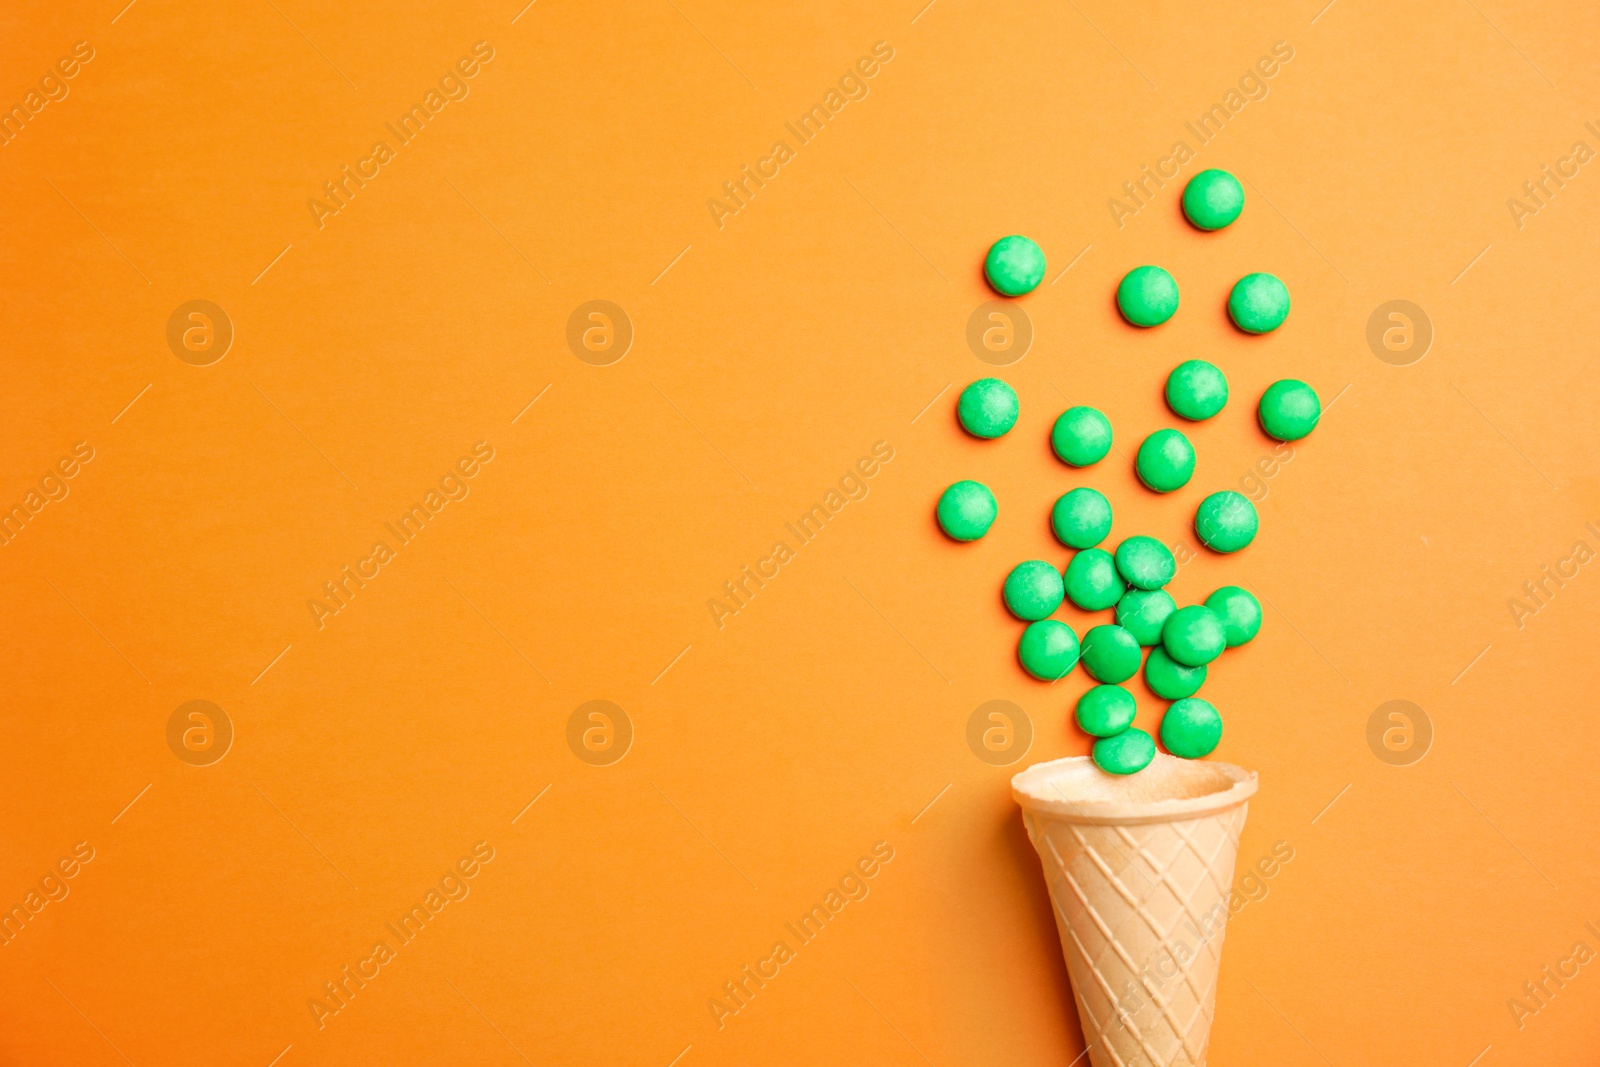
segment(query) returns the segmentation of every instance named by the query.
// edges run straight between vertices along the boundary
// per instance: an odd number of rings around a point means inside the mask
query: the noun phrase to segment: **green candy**
[[[1031,623],[1024,631],[1019,643],[1018,653],[1021,664],[1033,677],[1053,683],[1072,671],[1079,658],[1079,641],[1069,626],[1057,620],[1043,620]]]
[[[1105,683],[1121,683],[1138,673],[1142,657],[1141,647],[1134,635],[1119,625],[1103,624],[1091,628],[1084,636],[1081,652],[1082,662],[1087,672],[1098,681]]]
[[[1093,488],[1080,487],[1063,494],[1054,505],[1051,516],[1052,531],[1061,543],[1075,549],[1091,548],[1099,544],[1109,534],[1112,523],[1112,509],[1106,497]]]
[[[1247,333],[1262,334],[1278,328],[1286,318],[1290,309],[1289,293],[1283,282],[1273,275],[1259,272],[1244,276],[1235,284],[1228,301],[1229,314],[1236,326]]]
[[[1155,742],[1148,733],[1136,727],[1131,727],[1117,736],[1102,738],[1094,743],[1091,754],[1094,761],[1101,770],[1117,775],[1129,775],[1142,770],[1150,764],[1156,755]]]
[[[1169,616],[1163,626],[1162,635],[1163,648],[1172,659],[1181,664],[1192,667],[1204,666],[1219,656],[1226,646],[1225,626],[1221,617],[1205,605],[1190,605],[1179,609]]]
[[[1025,236],[1011,235],[1000,239],[991,246],[985,261],[985,274],[991,286],[1002,295],[1017,296],[1029,293],[1039,285],[1045,275],[1046,263],[1044,254],[1038,244]]]
[[[1124,583],[1118,575],[1112,555],[1098,547],[1077,552],[1068,565],[1064,574],[1066,594],[1073,604],[1082,609],[1092,611],[1107,609],[1116,604],[1124,592]]]
[[[1010,430],[1016,423],[1019,412],[1019,401],[1015,391],[1008,383],[996,378],[986,378],[972,382],[961,393],[958,402],[958,417],[964,429],[974,436],[986,439],[998,438]]]
[[[1200,421],[1213,417],[1223,409],[1229,397],[1227,380],[1219,368],[1204,360],[1190,360],[1176,366],[1169,375],[1165,390],[1167,403],[1173,412],[1186,419]]]
[[[1174,429],[1162,429],[1148,436],[1140,446],[1136,459],[1136,471],[1141,480],[1148,488],[1161,493],[1171,492],[1187,484],[1194,472],[1195,454],[1193,447],[1184,434]]]
[[[1136,638],[1141,646],[1149,647],[1159,645],[1161,640],[1161,631],[1167,617],[1176,610],[1175,600],[1163,589],[1146,591],[1132,588],[1116,604],[1116,622]]]
[[[1220,553],[1232,553],[1250,545],[1258,531],[1259,519],[1253,503],[1245,496],[1235,491],[1221,491],[1205,498],[1197,508],[1195,526],[1196,534],[1205,545]]]
[[[1064,595],[1064,585],[1061,573],[1047,562],[1036,560],[1021,563],[1011,571],[1004,583],[1003,594],[1007,607],[1017,618],[1027,621],[1036,621],[1048,617],[1061,605]]]
[[[1186,184],[1182,199],[1183,210],[1189,221],[1199,229],[1213,231],[1226,227],[1238,218],[1244,205],[1244,191],[1238,179],[1228,172],[1218,169],[1208,169],[1197,174]]]
[[[1300,380],[1286,379],[1274,383],[1264,392],[1259,403],[1258,411],[1261,426],[1268,435],[1280,441],[1300,440],[1310,434],[1319,421],[1321,412],[1320,400],[1311,386]]]
[[[1186,698],[1175,701],[1164,714],[1160,729],[1161,742],[1171,754],[1190,759],[1197,759],[1210,754],[1220,743],[1223,726],[1220,714],[1210,702],[1197,698]]]
[[[1115,550],[1115,561],[1118,572],[1130,585],[1139,590],[1153,590],[1162,588],[1175,577],[1177,565],[1172,552],[1157,538],[1140,535],[1123,540]]]
[[[1068,409],[1059,416],[1052,429],[1052,447],[1058,457],[1070,466],[1081,467],[1092,465],[1105,457],[1112,445],[1112,428],[1106,416],[1094,407],[1077,406]]]
[[[1159,696],[1171,700],[1179,699],[1191,696],[1200,689],[1207,677],[1206,666],[1192,667],[1177,663],[1159,646],[1152,649],[1145,663],[1145,679],[1151,690]]]
[[[1258,634],[1263,618],[1261,606],[1255,597],[1245,589],[1234,586],[1226,586],[1215,590],[1204,603],[1223,620],[1227,647],[1232,648],[1248,643]]]
[[[963,480],[952,484],[942,494],[937,506],[937,520],[946,534],[957,541],[968,542],[981,538],[989,529],[997,516],[997,504],[991,491],[982,483],[970,480]]]
[[[1097,737],[1110,737],[1118,735],[1131,726],[1136,714],[1136,701],[1132,694],[1119,685],[1101,684],[1086,691],[1076,704],[1076,721],[1083,731]]]
[[[1137,267],[1124,276],[1118,287],[1116,297],[1120,312],[1129,323],[1141,327],[1152,327],[1167,322],[1179,308],[1179,290],[1176,282],[1170,273],[1158,266],[1145,265]]]

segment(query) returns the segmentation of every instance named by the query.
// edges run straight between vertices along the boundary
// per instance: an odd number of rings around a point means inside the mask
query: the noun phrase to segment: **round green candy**
[[[1300,380],[1286,379],[1274,383],[1264,392],[1259,403],[1258,411],[1261,426],[1268,435],[1280,441],[1300,440],[1310,434],[1319,421],[1321,412],[1320,400],[1311,386]]]
[[[1112,511],[1108,500],[1103,494],[1091,488],[1080,487],[1063,494],[1054,505],[1051,516],[1052,530],[1059,541],[1071,548],[1083,549],[1095,547],[1109,534],[1112,523]]]
[[[1112,428],[1106,416],[1094,407],[1077,406],[1068,409],[1059,416],[1052,429],[1052,447],[1058,457],[1070,466],[1082,467],[1094,464],[1104,458],[1112,446]]]
[[[1168,321],[1179,308],[1179,290],[1176,282],[1170,273],[1158,266],[1144,265],[1131,270],[1119,284],[1116,297],[1120,312],[1129,323],[1142,327],[1153,327]]]
[[[1171,595],[1163,589],[1149,590],[1130,589],[1116,604],[1116,620],[1119,625],[1133,634],[1141,646],[1149,647],[1160,644],[1162,627],[1169,615],[1176,610],[1176,604]]]
[[[1134,635],[1119,625],[1103,624],[1091,628],[1084,636],[1081,653],[1082,662],[1087,672],[1098,681],[1106,683],[1121,683],[1137,674],[1142,661],[1142,649]]]
[[[1254,334],[1263,334],[1278,328],[1286,318],[1290,309],[1289,293],[1283,282],[1273,275],[1259,272],[1244,276],[1234,286],[1228,302],[1228,311],[1234,323],[1243,331]]]
[[[997,516],[997,502],[987,486],[977,481],[963,480],[952,484],[942,494],[937,507],[937,520],[946,534],[957,541],[968,542],[981,538],[989,529]]]
[[[1094,743],[1091,754],[1094,761],[1101,770],[1117,775],[1129,775],[1142,770],[1150,764],[1156,755],[1155,741],[1148,733],[1136,727],[1131,727],[1117,736],[1102,738]]]
[[[1113,556],[1102,549],[1092,548],[1077,552],[1066,568],[1064,576],[1067,597],[1079,608],[1090,611],[1103,610],[1114,606],[1123,594],[1125,585],[1117,573]]]
[[[1187,759],[1197,759],[1210,754],[1220,743],[1223,726],[1220,714],[1212,704],[1200,698],[1186,698],[1175,701],[1164,714],[1160,728],[1161,743],[1173,754]]]
[[[1192,445],[1184,434],[1174,429],[1161,429],[1149,435],[1140,446],[1136,458],[1136,471],[1142,482],[1152,490],[1162,493],[1171,492],[1186,485],[1193,475],[1195,464],[1195,453]]]
[[[1061,573],[1047,562],[1036,560],[1021,563],[1010,572],[1004,583],[1003,594],[1006,606],[1017,618],[1027,621],[1036,621],[1048,617],[1061,605],[1064,595],[1064,583]]]
[[[1177,662],[1190,667],[1204,666],[1219,656],[1226,646],[1225,626],[1221,617],[1205,605],[1190,605],[1173,612],[1163,625],[1162,644],[1168,655]]]
[[[1164,587],[1175,576],[1177,567],[1173,554],[1160,540],[1148,536],[1140,535],[1124,539],[1115,550],[1115,561],[1118,572],[1130,585],[1139,590],[1152,590]]]
[[[974,436],[986,439],[998,438],[1010,430],[1016,423],[1019,411],[1019,401],[1015,391],[1008,383],[996,378],[984,378],[971,383],[961,393],[958,402],[958,417],[964,429]]]
[[[1145,679],[1150,689],[1159,696],[1169,700],[1189,697],[1200,689],[1207,677],[1206,666],[1191,667],[1178,663],[1169,656],[1161,646],[1152,649],[1145,663]]]
[[[1097,737],[1111,737],[1121,733],[1132,725],[1136,712],[1136,701],[1132,694],[1120,685],[1102,683],[1086,691],[1076,704],[1076,721],[1082,730]]]
[[[1211,363],[1201,360],[1190,360],[1176,366],[1169,375],[1165,390],[1166,400],[1172,411],[1185,419],[1199,421],[1211,418],[1222,410],[1229,397],[1228,384],[1221,370]]]
[[[1002,295],[1017,296],[1029,293],[1039,285],[1045,275],[1046,263],[1044,254],[1038,244],[1025,236],[1011,235],[1000,239],[991,246],[985,261],[985,274],[991,286]]]
[[[1259,519],[1254,504],[1242,494],[1230,490],[1212,494],[1204,499],[1196,510],[1195,530],[1201,541],[1216,552],[1231,553],[1250,545],[1258,531]]]
[[[1031,623],[1024,631],[1019,643],[1018,653],[1021,664],[1032,676],[1053,683],[1072,671],[1079,658],[1079,641],[1069,626],[1057,620],[1043,620]]]
[[[1226,227],[1238,218],[1244,205],[1244,190],[1238,179],[1228,172],[1218,169],[1208,169],[1197,174],[1186,184],[1182,199],[1183,210],[1189,221],[1199,229],[1213,231]]]
[[[1227,647],[1232,648],[1248,643],[1258,634],[1263,618],[1261,606],[1255,597],[1245,589],[1234,586],[1226,586],[1215,590],[1204,603],[1223,620]]]

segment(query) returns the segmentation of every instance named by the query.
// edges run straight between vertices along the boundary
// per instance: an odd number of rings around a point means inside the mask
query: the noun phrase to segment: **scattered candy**
[[[1176,604],[1171,595],[1163,589],[1149,590],[1130,589],[1116,604],[1116,621],[1122,627],[1132,633],[1141,646],[1149,647],[1160,644],[1162,627],[1167,617],[1176,610]]]
[[[1179,292],[1177,284],[1171,274],[1159,266],[1145,265],[1133,269],[1125,275],[1118,287],[1116,299],[1122,315],[1131,324],[1142,327],[1152,327],[1167,322],[1179,307]]]
[[[1027,621],[1036,621],[1048,617],[1061,605],[1064,595],[1064,583],[1061,573],[1047,562],[1036,560],[1021,563],[1011,571],[1004,583],[1003,594],[1007,607],[1017,618]]]
[[[1135,589],[1148,591],[1162,588],[1175,577],[1177,565],[1172,553],[1159,539],[1140,535],[1124,539],[1115,550],[1115,564],[1120,575]]]
[[[1263,334],[1278,328],[1286,318],[1290,309],[1289,293],[1283,282],[1273,275],[1265,273],[1252,273],[1241,278],[1234,286],[1228,302],[1228,311],[1234,323],[1243,331],[1254,334]]]
[[[1136,727],[1131,727],[1118,735],[1097,740],[1092,747],[1092,757],[1097,766],[1110,774],[1125,775],[1136,773],[1150,764],[1156,753],[1154,741],[1148,733]]]
[[[1011,235],[1000,239],[991,246],[985,261],[985,274],[991,286],[1004,296],[1019,296],[1029,293],[1039,285],[1045,275],[1046,263],[1044,254],[1038,244],[1025,236]]]
[[[1205,498],[1196,510],[1195,531],[1202,542],[1219,553],[1232,553],[1249,545],[1257,533],[1259,521],[1254,504],[1242,494],[1232,490],[1215,493]]]
[[[1067,597],[1079,608],[1090,611],[1104,610],[1116,604],[1125,590],[1124,583],[1117,573],[1115,563],[1111,554],[1098,547],[1079,551],[1067,566],[1064,577]]]
[[[1164,623],[1162,633],[1162,645],[1169,656],[1178,663],[1192,667],[1204,666],[1219,656],[1226,646],[1225,628],[1221,617],[1205,605],[1191,605],[1176,610]]]
[[[1053,683],[1072,671],[1079,658],[1079,642],[1073,630],[1063,622],[1048,619],[1031,623],[1024,631],[1019,643],[1018,653],[1021,664],[1033,677]]]
[[[937,519],[944,532],[954,540],[968,542],[982,537],[989,529],[997,516],[997,504],[991,491],[982,483],[970,480],[964,480],[952,484],[942,494],[937,507]]]
[[[1199,698],[1188,698],[1175,701],[1168,709],[1163,718],[1160,728],[1161,743],[1173,754],[1188,759],[1201,758],[1211,753],[1220,742],[1223,726],[1220,714],[1209,702]]]
[[[1263,618],[1261,606],[1255,597],[1247,590],[1234,586],[1225,586],[1216,590],[1206,599],[1205,605],[1223,619],[1227,648],[1237,647],[1251,641],[1259,631]]]
[[[1194,472],[1195,456],[1193,446],[1179,430],[1163,428],[1148,436],[1140,446],[1136,459],[1136,471],[1142,482],[1155,492],[1166,493],[1180,488],[1188,483]]]
[[[958,403],[958,417],[964,429],[974,436],[986,439],[998,438],[1008,432],[1016,423],[1019,412],[1019,401],[1015,391],[1008,383],[996,378],[986,378],[972,382],[961,392]]]
[[[1167,403],[1173,412],[1186,419],[1200,421],[1213,417],[1223,409],[1229,397],[1228,383],[1221,370],[1211,363],[1201,360],[1190,360],[1176,366],[1169,375],[1165,390]]]
[[[1183,210],[1189,221],[1199,229],[1213,231],[1226,227],[1238,218],[1244,205],[1244,192],[1241,184],[1231,173],[1218,169],[1208,169],[1197,174],[1187,183],[1182,198]]]
[[[1077,406],[1068,409],[1059,416],[1052,429],[1052,447],[1058,457],[1070,466],[1085,467],[1100,461],[1110,450],[1112,443],[1112,428],[1106,416],[1094,407]]]
[[[1063,494],[1053,507],[1051,518],[1052,530],[1059,541],[1074,549],[1092,548],[1102,542],[1109,533],[1112,525],[1112,512],[1110,504],[1105,496],[1093,488],[1080,487]]]
[[[1136,714],[1136,704],[1134,696],[1120,685],[1102,684],[1091,688],[1081,696],[1076,706],[1076,720],[1082,730],[1097,737],[1110,737],[1118,735],[1131,726]]]
[[[1158,645],[1150,652],[1145,665],[1145,679],[1151,690],[1159,696],[1171,700],[1191,696],[1201,688],[1207,676],[1206,666],[1188,667],[1175,661]]]
[[[1320,400],[1310,385],[1299,380],[1285,379],[1274,383],[1263,393],[1258,408],[1261,427],[1269,436],[1281,441],[1296,441],[1308,436],[1317,425],[1321,412]]]
[[[1262,627],[1262,607],[1253,594],[1237,586],[1218,587],[1203,604],[1179,608],[1164,587],[1176,576],[1177,560],[1162,540],[1147,536],[1126,537],[1112,553],[1100,547],[1112,530],[1114,512],[1105,494],[1079,486],[1062,494],[1051,508],[1050,527],[1057,540],[1076,551],[1063,573],[1046,560],[1020,562],[1006,577],[1002,592],[1007,610],[1026,623],[1018,644],[1018,661],[1031,676],[1052,683],[1079,665],[1098,682],[1076,701],[1078,726],[1095,738],[1091,759],[1106,773],[1128,776],[1146,768],[1156,756],[1156,740],[1135,726],[1136,700],[1122,684],[1143,669],[1149,690],[1172,702],[1158,731],[1166,750],[1181,758],[1200,759],[1217,749],[1224,729],[1220,714],[1210,702],[1193,696],[1206,682],[1209,664],[1228,649],[1251,642]],[[1253,543],[1260,518],[1252,501],[1234,490],[1207,495],[1195,510],[1194,529],[1202,544],[1219,553],[1234,553]],[[1227,406],[1229,381],[1216,364],[1193,358],[1173,367],[1165,382],[1165,400],[1174,414],[1193,423],[1212,418]],[[1162,267],[1144,264],[1126,273],[1116,289],[1117,306],[1129,324],[1149,328],[1168,322],[1180,307],[1176,279]],[[1134,463],[1139,481],[1156,493],[1172,493],[1191,482],[1197,465],[1194,447],[1184,432],[1166,427],[1141,441]],[[1314,431],[1322,412],[1316,392],[1305,382],[1288,379],[1271,384],[1257,403],[1261,428],[1279,441],[1298,441]],[[1182,208],[1191,225],[1210,232],[1230,226],[1244,210],[1244,188],[1234,175],[1214,167],[1194,175],[1182,192]],[[971,382],[958,397],[957,415],[964,430],[977,438],[997,439],[1014,429],[1021,410],[1016,390],[996,377]],[[1270,273],[1251,273],[1239,279],[1228,296],[1228,314],[1239,329],[1256,335],[1276,330],[1286,319],[1292,305],[1286,285]],[[1051,428],[1051,448],[1062,462],[1077,469],[1099,463],[1113,447],[1112,426],[1102,411],[1077,405],[1061,413]],[[1004,296],[1019,296],[1033,291],[1043,280],[1047,261],[1037,242],[1012,234],[992,244],[983,267],[990,285]],[[987,534],[998,514],[994,495],[984,484],[966,479],[948,486],[938,502],[937,519],[945,533],[957,541],[973,541]],[[1087,612],[1115,608],[1115,623],[1095,624],[1080,641],[1071,626],[1050,617],[1066,599]]]
[[[1098,681],[1105,683],[1121,683],[1137,674],[1141,664],[1142,650],[1135,636],[1120,625],[1103,624],[1091,628],[1084,636],[1081,653],[1082,662],[1087,672]]]

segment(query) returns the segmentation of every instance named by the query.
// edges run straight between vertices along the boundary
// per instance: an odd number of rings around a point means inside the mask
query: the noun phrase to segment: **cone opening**
[[[1101,771],[1088,757],[1071,757],[1034,765],[1012,778],[1013,794],[1020,806],[1067,820],[1094,823],[1158,821],[1218,812],[1245,802],[1257,789],[1257,774],[1231,764],[1183,759],[1160,753],[1145,770],[1124,777]]]

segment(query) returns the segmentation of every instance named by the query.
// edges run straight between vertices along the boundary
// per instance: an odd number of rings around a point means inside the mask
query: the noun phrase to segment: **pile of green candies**
[[[1002,594],[1009,612],[1026,624],[1017,647],[1021,666],[1034,677],[1053,684],[1080,664],[1097,682],[1075,706],[1078,726],[1096,738],[1091,756],[1102,770],[1123,776],[1144,769],[1156,756],[1152,735],[1133,726],[1137,702],[1123,684],[1143,669],[1149,689],[1170,702],[1158,730],[1164,747],[1177,757],[1200,758],[1210,754],[1222,740],[1222,716],[1210,702],[1196,697],[1212,660],[1256,637],[1262,622],[1261,605],[1249,591],[1236,586],[1219,587],[1203,603],[1179,607],[1165,588],[1177,572],[1175,556],[1159,539],[1142,535],[1125,538],[1110,552],[1100,546],[1110,534],[1113,508],[1104,494],[1085,485],[1062,494],[1051,509],[1050,524],[1057,539],[1075,553],[1063,571],[1043,559],[1021,562],[1006,576]],[[1235,491],[1208,495],[1197,508],[1193,528],[1203,544],[1221,554],[1236,552],[1252,543],[1260,522],[1252,501]],[[1167,494],[1188,485],[1195,471],[1196,452],[1184,432],[1167,427],[1147,435],[1137,451],[1134,468],[1143,486]],[[1257,413],[1264,432],[1280,441],[1297,441],[1312,432],[1321,416],[1320,400],[1309,384],[1289,378],[1272,384],[1260,398]],[[1188,360],[1172,370],[1165,385],[1168,407],[1182,418],[1196,423],[1217,415],[1228,402],[1228,382],[1220,369],[1204,360]],[[957,415],[965,431],[981,439],[999,438],[1015,427],[1021,406],[1014,388],[997,378],[971,382],[958,397]],[[1112,450],[1112,424],[1093,407],[1073,406],[1059,415],[1050,434],[1054,455],[1071,468],[1098,464]],[[1121,313],[1133,326],[1152,327],[1169,320],[1179,304],[1176,281],[1162,267],[1141,266],[1125,275],[1116,294]],[[966,543],[985,536],[998,515],[996,498],[985,484],[967,479],[948,486],[937,504],[937,519],[948,537]],[[1229,314],[1243,331],[1262,334],[1280,326],[1288,312],[1288,290],[1270,274],[1251,274],[1240,280],[1229,297]],[[1184,212],[1199,229],[1217,230],[1236,219],[1243,205],[1243,187],[1228,173],[1211,169],[1195,176],[1184,190]],[[1013,297],[1033,290],[1044,276],[1044,255],[1035,242],[1015,234],[994,243],[985,270],[995,291]],[[1093,626],[1080,638],[1067,623],[1050,617],[1067,600],[1084,611],[1114,611],[1114,622]]]

